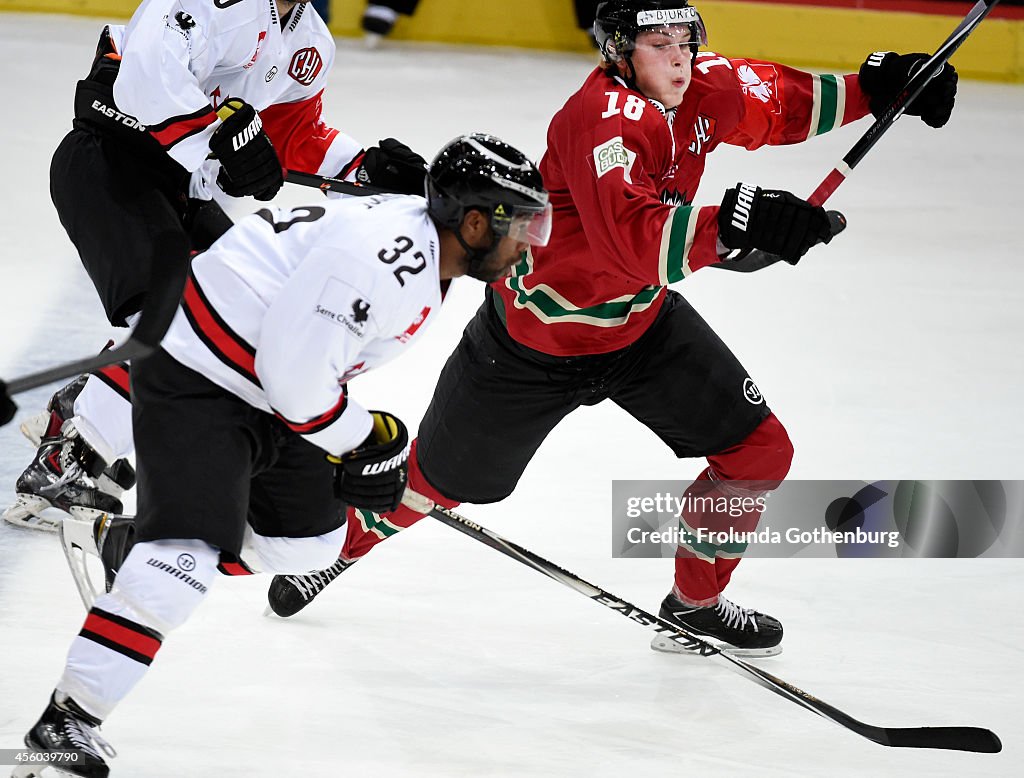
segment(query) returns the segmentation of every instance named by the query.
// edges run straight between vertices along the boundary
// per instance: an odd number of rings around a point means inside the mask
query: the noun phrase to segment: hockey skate
[[[94,518],[102,512],[122,513],[121,494],[135,485],[135,471],[125,459],[119,459],[108,467],[78,435],[77,430],[67,420],[74,415],[74,402],[88,377],[81,376],[54,394],[44,412],[28,419],[21,426],[21,432],[38,447],[35,458],[15,483],[16,501],[3,512],[3,519],[17,526],[56,532],[65,512],[79,518]]]
[[[75,583],[86,610],[90,609],[101,591],[97,584],[99,577],[94,581],[89,569],[89,557],[99,558],[103,568],[103,591],[110,592],[118,569],[134,543],[135,527],[134,517],[108,514],[101,514],[98,519],[90,520],[66,517],[60,526],[60,539]]]
[[[95,732],[100,723],[86,713],[70,696],[55,691],[50,697],[50,701],[39,720],[25,737],[25,744],[35,753],[49,753],[60,750],[75,758],[16,768],[10,778],[44,778],[50,775],[64,775],[79,778],[106,778],[111,772],[102,757],[115,757],[116,751]]]
[[[117,754],[112,748],[96,731],[100,722],[82,710],[73,700],[59,692],[54,692],[46,709],[39,720],[25,736],[24,741],[30,751],[41,754],[60,752],[68,754],[69,758],[58,761],[42,762],[15,768],[11,778],[47,778],[51,776],[71,776],[75,778],[107,778],[110,770],[103,757],[113,757]]]
[[[305,607],[336,578],[358,560],[348,561],[340,557],[333,565],[323,570],[304,575],[275,575],[268,590],[268,598],[269,606],[264,615],[270,615],[271,612],[283,618],[293,616]]]
[[[765,657],[778,655],[782,650],[781,643],[783,632],[782,624],[775,618],[737,605],[720,595],[717,605],[706,607],[690,607],[670,593],[662,603],[659,613],[661,618],[707,640],[730,655],[748,657]],[[686,653],[685,648],[658,634],[651,642],[651,649],[667,652]]]
[[[3,513],[3,519],[14,525],[48,531],[56,531],[62,518],[61,512],[77,518],[93,518],[104,512],[120,513],[124,509],[119,498],[125,489],[134,485],[134,471],[126,462],[124,469],[115,462],[115,468],[109,469],[111,478],[104,478],[98,475],[90,481],[79,457],[88,454],[89,448],[80,438],[71,422],[65,422],[57,436],[44,438],[32,462],[15,483],[16,501]],[[107,491],[99,487],[102,482]]]

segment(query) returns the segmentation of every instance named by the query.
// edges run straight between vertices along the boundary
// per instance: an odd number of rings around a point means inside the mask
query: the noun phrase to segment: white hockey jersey
[[[322,205],[285,209],[264,209],[242,220],[204,253],[194,258],[182,301],[162,345],[172,357],[253,406],[278,416],[286,425],[329,453],[340,455],[361,444],[371,431],[370,413],[347,396],[346,382],[352,377],[392,359],[409,345],[436,314],[442,301],[438,235],[422,197],[391,195],[326,201]]]
[[[344,178],[362,149],[352,138],[326,126],[321,119],[321,97],[335,54],[335,43],[323,21],[310,6],[297,4],[282,29],[275,0],[143,0],[128,25],[109,28],[121,61],[113,95],[118,108],[143,123],[170,156],[190,172],[201,172],[193,178],[193,196],[210,196],[200,189],[215,178],[215,163],[207,161],[209,140],[219,123],[215,110],[229,97],[241,98],[256,108],[285,168]]]

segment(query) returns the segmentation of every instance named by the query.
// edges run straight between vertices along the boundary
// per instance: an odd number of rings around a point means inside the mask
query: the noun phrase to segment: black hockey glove
[[[356,181],[361,184],[400,194],[424,195],[427,164],[425,159],[401,142],[393,138],[389,138],[380,141],[378,146],[368,148],[356,173]]]
[[[220,161],[222,168],[217,179],[218,184],[224,192],[233,197],[252,195],[259,200],[271,200],[283,186],[284,180],[282,166],[273,145],[265,132],[259,115],[251,105],[238,98],[228,98],[217,111],[222,121],[210,140],[211,153]]]
[[[876,118],[884,112],[930,55],[922,53],[900,55],[893,52],[877,52],[870,55],[860,68],[859,75],[860,86],[870,99],[870,110]],[[919,116],[929,126],[938,129],[947,123],[953,110],[957,88],[958,74],[951,64],[946,63],[941,71],[926,85],[924,89],[905,110],[906,115]]]
[[[740,183],[725,192],[718,219],[720,240],[727,248],[739,250],[758,249],[777,255],[794,266],[813,245],[830,242],[833,236],[828,216],[823,208],[814,206],[786,191],[766,190],[747,184]]]
[[[351,507],[382,513],[393,511],[400,505],[408,480],[407,461],[409,453],[409,442],[408,431],[403,422],[389,413],[382,411],[370,411],[373,418],[373,429],[365,441],[357,448],[340,457],[329,456],[328,459],[336,465],[335,486],[335,495]]]

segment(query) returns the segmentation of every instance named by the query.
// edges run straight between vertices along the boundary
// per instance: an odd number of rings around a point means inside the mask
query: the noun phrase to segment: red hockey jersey
[[[728,58],[702,51],[694,61],[692,79],[679,108],[669,111],[626,85],[622,80],[597,68],[552,120],[540,169],[554,208],[553,234],[547,247],[535,248],[509,279],[494,284],[500,311],[513,338],[531,348],[554,355],[601,354],[630,345],[651,325],[663,300],[666,286],[718,261],[718,206],[691,207],[708,155],[721,143],[751,148],[800,142],[869,114],[868,102],[855,76],[818,75],[769,62]]]

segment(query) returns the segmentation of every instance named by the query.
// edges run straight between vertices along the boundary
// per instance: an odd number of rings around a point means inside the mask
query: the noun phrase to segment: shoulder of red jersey
[[[646,97],[619,77],[610,75],[598,69],[592,74],[579,92],[581,129],[595,126],[607,119],[616,119],[616,123],[629,131],[631,128],[640,134],[646,134],[651,126],[662,127],[666,124],[666,111],[661,104]]]

